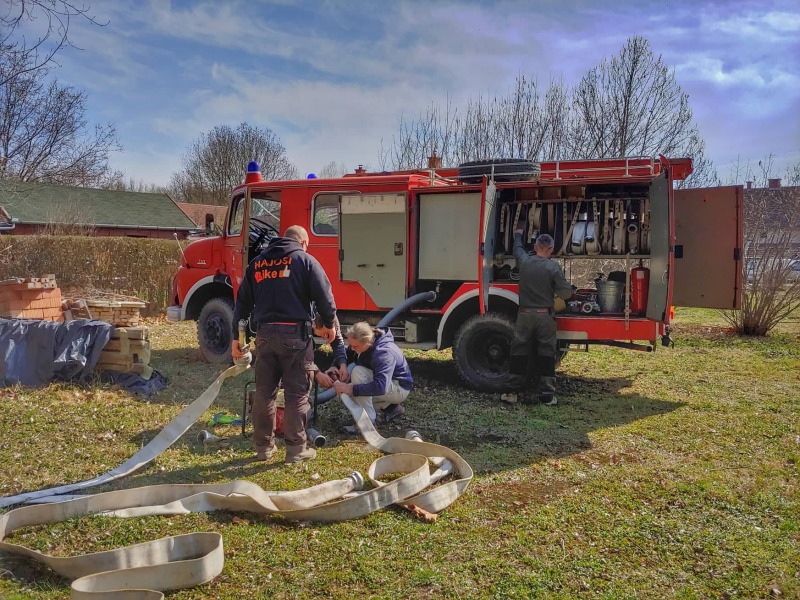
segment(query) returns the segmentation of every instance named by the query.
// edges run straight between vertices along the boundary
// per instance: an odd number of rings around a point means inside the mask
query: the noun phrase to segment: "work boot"
[[[276,446],[273,444],[272,446],[264,447],[257,447],[256,452],[255,459],[258,461],[266,461],[272,458],[275,454],[277,450]]]
[[[392,404],[382,411],[383,417],[384,422],[389,422],[401,416],[405,413],[405,409],[402,403],[398,404]]]
[[[287,451],[285,460],[285,464],[292,464],[312,460],[316,457],[317,453],[314,448],[299,446],[287,446]]]
[[[539,399],[539,403],[542,405],[549,406],[553,406],[557,405],[557,400],[555,396],[540,396]]]

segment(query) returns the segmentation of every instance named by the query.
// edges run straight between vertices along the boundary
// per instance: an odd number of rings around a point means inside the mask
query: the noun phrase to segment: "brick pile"
[[[116,371],[137,374],[148,380],[152,374],[152,369],[149,365],[151,354],[148,327],[142,326],[140,327],[116,327],[112,332],[111,338],[101,352],[97,366],[97,370]]]
[[[105,321],[119,327],[138,327],[141,319],[141,309],[146,307],[146,302],[127,300],[100,300],[86,299],[86,306],[94,319]]]
[[[54,275],[45,275],[45,277],[21,279],[17,278],[0,282],[0,317],[26,319],[38,319],[50,321],[62,321],[62,304],[61,291],[57,286]]]

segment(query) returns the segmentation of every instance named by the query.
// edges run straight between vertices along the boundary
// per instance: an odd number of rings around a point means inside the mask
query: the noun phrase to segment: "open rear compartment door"
[[[723,187],[674,190],[675,232],[676,237],[673,294],[672,304],[676,306],[727,309],[739,309],[741,305],[743,270],[742,266],[743,230],[743,186],[728,186]]]
[[[650,275],[646,316],[649,320],[665,321],[669,299],[670,261],[672,238],[670,195],[670,182],[665,173],[653,179],[649,187],[650,221]]]
[[[478,259],[479,303],[480,313],[485,314],[488,309],[489,295],[489,289],[492,279],[497,226],[496,221],[497,214],[496,205],[496,186],[484,176],[481,200],[480,222],[479,233],[479,254]]]

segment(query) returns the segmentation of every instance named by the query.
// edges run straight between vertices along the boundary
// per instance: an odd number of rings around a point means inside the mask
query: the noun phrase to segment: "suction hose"
[[[424,301],[428,301],[432,302],[436,297],[436,292],[432,291],[428,291],[417,294],[407,299],[399,305],[395,307],[380,320],[377,326],[382,327],[388,326],[396,317],[415,305]],[[316,405],[319,406],[331,400],[337,395],[335,389],[330,388],[316,394]]]

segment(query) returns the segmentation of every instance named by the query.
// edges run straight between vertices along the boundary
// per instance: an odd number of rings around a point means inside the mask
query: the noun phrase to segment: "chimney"
[[[364,169],[363,165],[358,165],[358,167],[355,171],[355,174],[358,175],[365,175],[367,171]]]
[[[752,187],[753,181],[747,181],[746,184],[746,188],[748,189],[752,189]]]
[[[442,162],[441,157],[437,156],[435,149],[431,156],[428,157],[428,169],[442,169]]]
[[[780,188],[781,186],[781,179],[779,178],[768,179],[768,187],[771,188]]]

